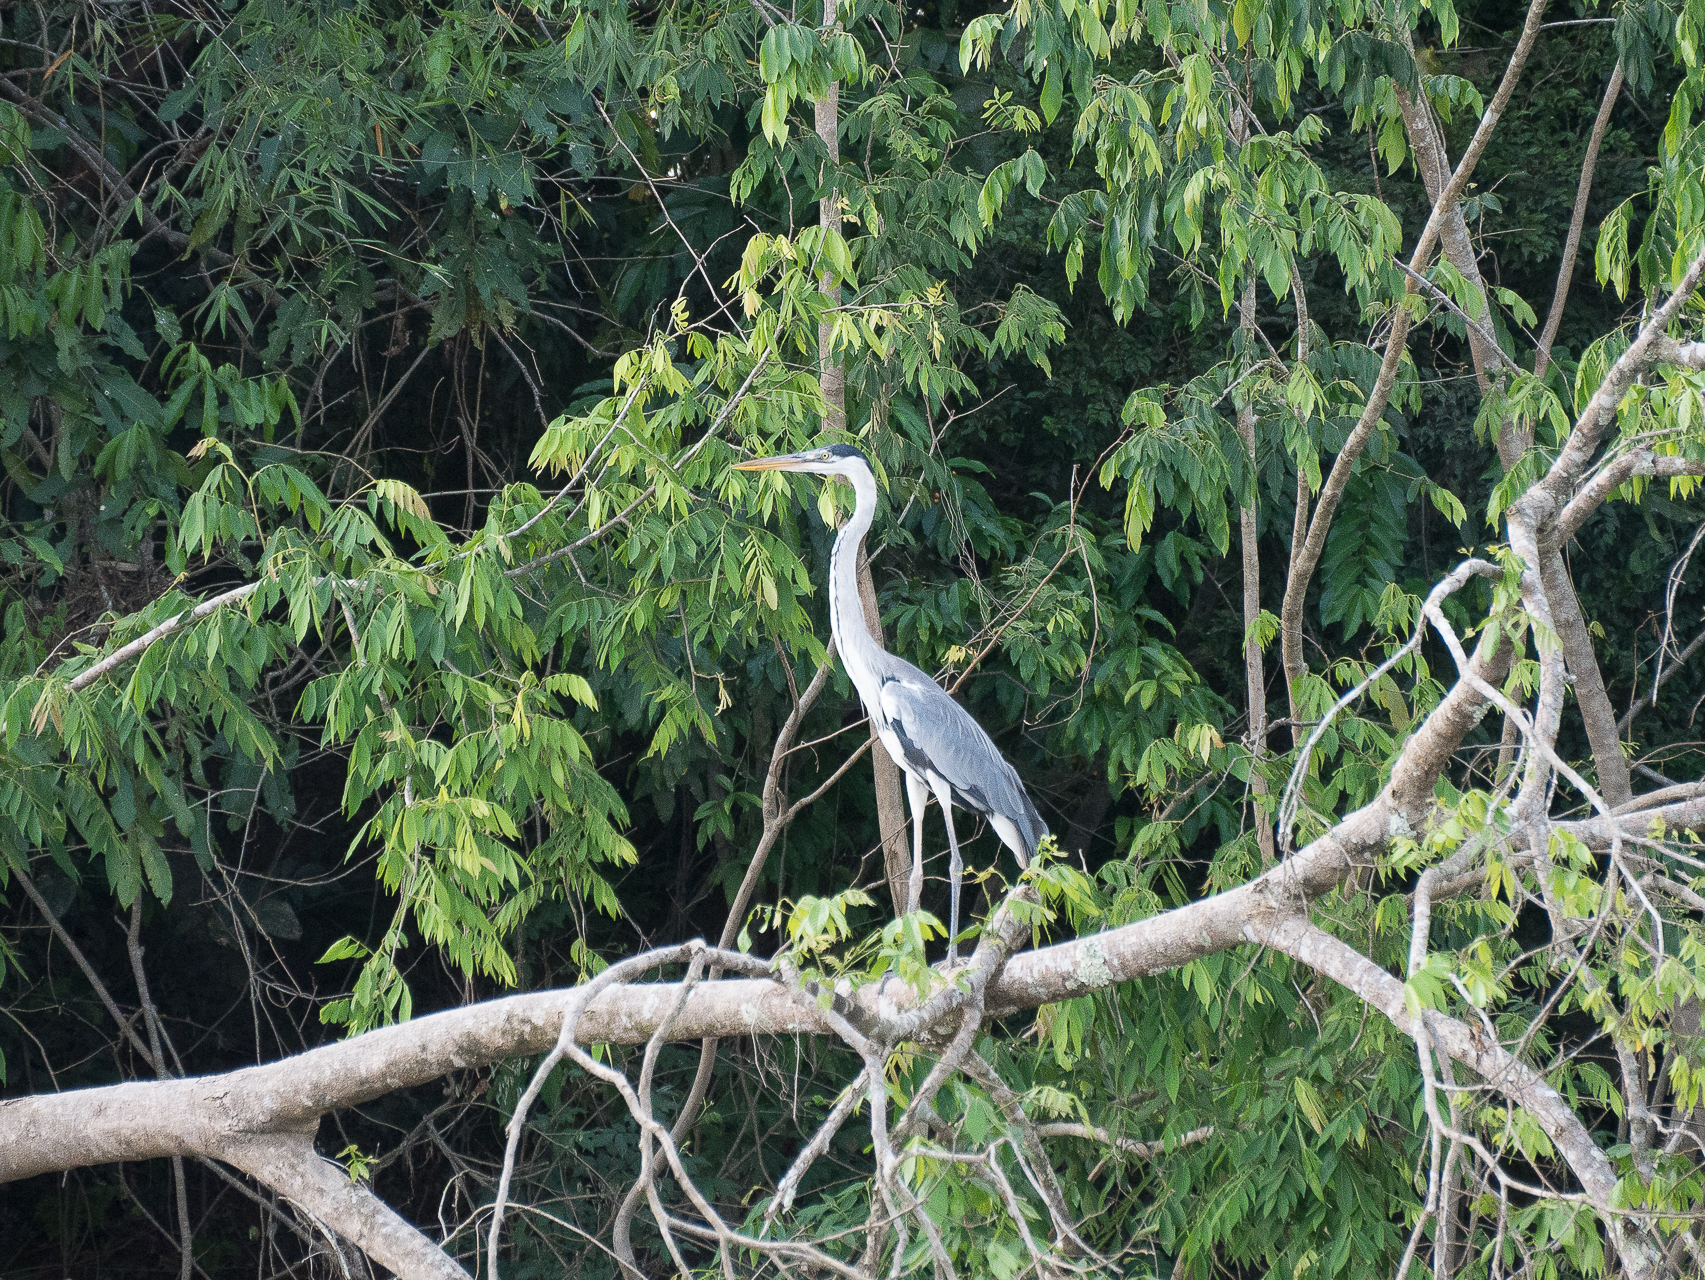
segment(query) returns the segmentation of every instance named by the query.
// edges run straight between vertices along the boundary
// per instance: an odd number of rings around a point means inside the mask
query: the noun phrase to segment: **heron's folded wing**
[[[905,759],[902,763],[919,774],[933,772],[951,785],[958,804],[986,815],[998,814],[1012,820],[1033,848],[1047,830],[1014,770],[979,724],[939,686],[921,675],[917,677],[888,679],[880,688],[882,709],[901,744]]]

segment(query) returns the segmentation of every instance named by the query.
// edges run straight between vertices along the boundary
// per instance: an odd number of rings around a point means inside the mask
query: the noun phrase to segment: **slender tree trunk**
[[[1394,311],[1379,374],[1355,426],[1345,441],[1326,476],[1312,515],[1307,517],[1302,500],[1303,483],[1299,481],[1299,513],[1294,529],[1280,617],[1282,649],[1294,720],[1301,718],[1295,691],[1307,670],[1302,653],[1302,614],[1309,585],[1322,556],[1330,526],[1355,465],[1375,431],[1388,403],[1401,364],[1410,324],[1410,312],[1401,305]],[[1293,729],[1293,739],[1300,748],[1306,736],[1300,726]]]
[[[1301,639],[1301,602],[1299,598],[1294,616],[1289,608],[1290,597],[1288,591],[1282,610],[1280,634],[1282,667],[1284,672],[1293,747],[1300,750],[1308,734],[1298,696],[1299,683],[1307,670]],[[1308,473],[1299,457],[1297,461],[1296,491],[1291,545],[1294,553],[1307,542],[1312,493]],[[1300,366],[1307,361],[1310,348],[1310,324],[1306,293],[1300,274],[1300,264],[1292,260],[1292,290],[1296,314],[1297,333],[1295,363]]]
[[[1267,718],[1265,704],[1265,681],[1261,648],[1252,632],[1260,611],[1259,586],[1258,521],[1256,508],[1251,504],[1240,511],[1242,553],[1246,683],[1249,712],[1249,740],[1252,757],[1250,788],[1255,797],[1265,797],[1269,792],[1267,780],[1258,768],[1266,757]],[[1275,853],[1271,818],[1256,804],[1257,839],[1264,859],[1271,860]],[[1253,462],[1255,451],[1253,410],[1243,409],[1238,414],[1238,428]]]
[[[1455,1273],[1462,1244],[1456,1238],[1458,1219],[1463,1199],[1463,1187],[1461,1153],[1463,1148],[1461,1142],[1453,1141],[1449,1144],[1440,1183],[1440,1198],[1433,1252],[1433,1280],[1450,1280]],[[1453,1128],[1461,1128],[1455,1094],[1451,1098],[1450,1121]],[[1451,1059],[1442,1056],[1440,1066],[1448,1069]]]
[[[831,82],[825,97],[815,103],[815,131],[827,151],[819,224],[840,234],[843,225],[836,180],[839,161],[838,130],[838,82]],[[831,350],[832,325],[823,321],[819,326],[819,375],[825,403],[824,430],[844,431],[846,427],[845,404],[845,369]],[[826,0],[824,12],[824,30],[834,30],[838,25],[838,0]],[[830,277],[825,273],[822,286],[836,307],[840,301],[839,285],[830,286]]]
[[[1560,555],[1547,553],[1540,571],[1595,762],[1600,788],[1612,806],[1628,800],[1632,794],[1627,766],[1621,750],[1616,720],[1569,575]],[[1429,106],[1400,88],[1397,93],[1407,133],[1430,197],[1437,201],[1450,179],[1451,167]],[[1480,295],[1482,317],[1489,316],[1489,298],[1477,262],[1477,255],[1458,204],[1449,210],[1440,232],[1440,251]],[[1584,215],[1585,199],[1619,76],[1613,75],[1612,93],[1600,110],[1587,150],[1577,199],[1576,222]],[[1482,394],[1491,389],[1492,370],[1504,361],[1471,327],[1467,338]],[[1500,427],[1497,445],[1500,459],[1506,471],[1514,467],[1531,441],[1509,420]],[[1567,284],[1560,278],[1539,359],[1546,360]],[[1579,228],[1573,228],[1566,250],[1564,271],[1572,271]],[[1500,751],[1500,766],[1508,753],[1508,748]]]
[[[1675,1127],[1666,1144],[1666,1151],[1683,1151],[1695,1159],[1705,1159],[1705,1105],[1696,1105],[1685,1112],[1677,1108]],[[1690,997],[1678,1002],[1671,1025],[1676,1040],[1669,1053],[1684,1051],[1696,1042],[1702,1032],[1701,1005],[1695,997]]]
[[[1543,379],[1550,362],[1551,349],[1561,321],[1572,282],[1574,268],[1583,230],[1587,204],[1605,131],[1624,82],[1623,71],[1619,60],[1612,70],[1589,139],[1579,179],[1576,199],[1552,300],[1543,329],[1536,345],[1535,375]]]
[[[1264,861],[1271,862],[1276,854],[1272,822],[1259,801],[1269,793],[1267,778],[1258,770],[1266,755],[1267,719],[1263,653],[1253,631],[1260,615],[1260,573],[1258,539],[1258,512],[1253,494],[1256,482],[1251,477],[1251,500],[1240,509],[1244,651],[1249,724],[1248,737],[1251,754],[1250,790],[1255,798],[1254,813],[1258,844]],[[1236,425],[1253,474],[1257,464],[1256,414],[1248,398],[1237,410]],[[1254,336],[1256,287],[1252,277],[1245,285],[1240,300],[1240,324],[1244,331],[1246,355]]]
[[[871,725],[870,732],[875,791],[886,878],[896,914],[906,911],[911,857],[906,846],[906,818],[899,770]],[[815,131],[827,151],[820,214],[820,224],[840,234],[843,224],[834,178],[839,161],[838,128],[838,82],[830,82],[826,96],[815,103]],[[831,349],[832,326],[826,322],[819,325],[819,375],[825,403],[824,430],[832,433],[846,431],[845,370]],[[868,560],[861,556],[858,568],[858,584],[867,628],[878,645],[885,645],[874,583]],[[838,0],[825,0],[823,22],[825,32],[839,28]],[[838,285],[831,289],[826,275],[823,287],[837,306],[841,297]]]
[[[1602,792],[1611,805],[1621,804],[1633,796],[1629,771],[1621,750],[1619,725],[1610,702],[1561,552],[1546,558],[1554,562],[1542,576],[1565,653],[1565,663],[1576,679],[1577,700],[1585,722]],[[1606,128],[1624,79],[1619,61],[1612,70],[1584,155],[1571,222],[1553,296],[1535,355],[1535,372],[1543,378],[1549,363],[1551,350],[1566,305],[1597,160]]]
[[[896,915],[903,914],[908,906],[908,887],[912,860],[907,845],[907,830],[900,771],[877,736],[874,724],[870,729],[875,793],[884,860],[884,871]],[[874,583],[867,558],[861,557],[859,565],[859,590],[867,627],[874,640],[880,645],[885,644]]]
[[[1452,173],[1441,137],[1425,99],[1418,101],[1400,86],[1396,93],[1411,146],[1430,199],[1436,202],[1444,192]],[[1474,318],[1483,325],[1490,321],[1489,297],[1478,264],[1478,257],[1459,202],[1453,202],[1439,231],[1440,253],[1464,278],[1480,298],[1480,314]],[[1503,365],[1503,355],[1472,327],[1468,331],[1468,341],[1480,392],[1484,395],[1493,385],[1493,371]],[[1528,443],[1507,419],[1500,429],[1497,446],[1505,470],[1513,469]]]
[[[152,1052],[156,1078],[170,1079],[159,1016],[149,991],[140,939],[142,912],[142,898],[140,893],[132,905],[128,938],[128,950]],[[180,1238],[180,1280],[192,1280],[194,1265],[194,1247],[193,1228],[189,1214],[183,1157],[175,1155],[171,1158]]]

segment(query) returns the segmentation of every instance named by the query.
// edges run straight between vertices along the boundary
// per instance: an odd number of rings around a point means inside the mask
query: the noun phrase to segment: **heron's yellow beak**
[[[771,457],[754,459],[733,464],[731,469],[745,471],[800,470],[805,460],[802,455],[780,455]]]

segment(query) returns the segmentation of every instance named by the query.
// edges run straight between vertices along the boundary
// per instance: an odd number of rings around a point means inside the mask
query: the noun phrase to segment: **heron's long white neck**
[[[831,629],[844,666],[867,707],[877,705],[879,681],[875,664],[882,649],[872,636],[866,624],[858,586],[858,558],[863,541],[872,524],[877,504],[877,494],[873,478],[861,468],[848,477],[855,488],[856,500],[854,513],[839,532],[832,551],[830,571]]]

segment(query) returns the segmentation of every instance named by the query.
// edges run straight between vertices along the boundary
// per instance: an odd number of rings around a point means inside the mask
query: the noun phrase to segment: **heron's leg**
[[[950,881],[949,936],[947,962],[950,967],[957,960],[957,937],[959,930],[959,905],[963,866],[952,815],[951,799],[943,799],[938,795],[942,808],[950,845]]]
[[[924,820],[930,792],[927,782],[907,771],[906,776],[908,797],[913,817],[914,835],[914,856],[912,869],[908,883],[905,910],[909,912],[917,911],[920,905],[923,880],[924,844]]]

